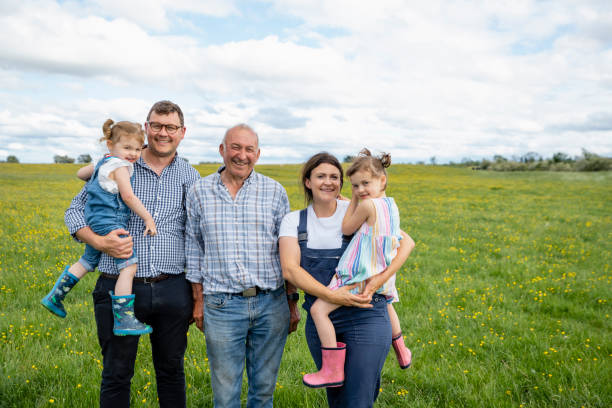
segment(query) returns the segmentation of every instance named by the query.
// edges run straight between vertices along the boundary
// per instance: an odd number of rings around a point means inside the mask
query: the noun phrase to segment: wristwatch
[[[297,301],[299,300],[299,293],[297,292],[293,292],[295,293],[287,294],[287,298],[288,300]]]

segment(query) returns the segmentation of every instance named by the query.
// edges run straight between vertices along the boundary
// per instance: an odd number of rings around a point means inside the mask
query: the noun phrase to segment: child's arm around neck
[[[375,209],[373,204],[370,199],[359,201],[356,191],[355,193],[354,191],[348,208],[343,219],[342,226],[342,233],[345,235],[350,235],[357,231],[364,222],[368,222],[368,225],[372,225],[375,219]]]

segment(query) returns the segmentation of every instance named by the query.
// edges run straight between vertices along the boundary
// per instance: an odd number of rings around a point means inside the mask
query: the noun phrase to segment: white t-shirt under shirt
[[[307,226],[308,236],[307,247],[313,249],[334,249],[342,246],[342,221],[350,203],[349,201],[343,200],[337,200],[337,207],[335,213],[330,217],[325,217],[321,218],[317,217],[311,204],[307,208]],[[297,238],[297,228],[299,224],[299,210],[288,213],[283,219],[280,228],[279,237],[285,236]]]
[[[133,163],[126,160],[115,157],[111,157],[103,164],[102,164],[98,172],[98,182],[104,191],[114,194],[118,194],[119,192],[117,183],[113,180],[108,177],[112,172],[121,167],[128,167],[129,175],[131,177],[134,171]]]

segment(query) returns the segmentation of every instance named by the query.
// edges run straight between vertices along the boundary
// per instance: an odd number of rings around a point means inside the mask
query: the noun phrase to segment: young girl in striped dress
[[[357,284],[351,292],[357,294],[362,292],[366,285],[367,279],[385,270],[395,256],[401,238],[400,231],[399,212],[393,198],[386,196],[385,192],[387,181],[385,168],[391,164],[390,155],[384,153],[378,157],[373,157],[368,149],[363,149],[347,171],[352,187],[352,199],[342,222],[342,234],[349,235],[355,233],[339,261],[336,273],[328,286],[331,289]],[[319,298],[313,304],[310,310],[322,347],[322,366],[320,371],[305,375],[303,379],[304,384],[313,388],[341,386],[344,379],[344,359],[346,350],[344,344],[336,341],[335,330],[329,314],[341,306],[329,303]],[[392,328],[392,342],[400,367],[404,369],[411,365],[411,352],[404,344],[399,319],[392,305],[399,300],[395,284],[395,274],[376,292],[385,297]]]

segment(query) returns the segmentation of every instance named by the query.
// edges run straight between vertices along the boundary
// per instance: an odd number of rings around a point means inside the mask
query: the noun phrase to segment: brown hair
[[[312,190],[306,186],[306,180],[311,178],[312,170],[322,164],[329,164],[337,168],[340,173],[340,190],[342,190],[344,173],[340,163],[336,157],[326,152],[320,152],[311,157],[303,166],[301,180],[305,196],[305,200],[307,205],[313,201],[313,197]]]
[[[350,177],[358,171],[367,170],[376,177],[387,176],[386,170],[385,169],[391,165],[391,157],[389,153],[382,153],[378,156],[372,156],[371,152],[366,147],[359,152],[359,153],[351,165],[347,170],[347,176]],[[386,182],[383,188],[386,189]]]
[[[149,121],[152,111],[159,115],[168,115],[174,112],[178,114],[180,122],[181,127],[184,127],[184,118],[183,113],[180,107],[176,104],[170,101],[164,100],[155,103],[151,108],[147,116],[147,122]]]
[[[102,127],[103,131],[103,136],[99,141],[109,141],[114,144],[118,142],[122,136],[129,136],[135,138],[142,144],[144,144],[144,132],[141,125],[135,122],[123,121],[116,123],[111,119],[107,119]]]

